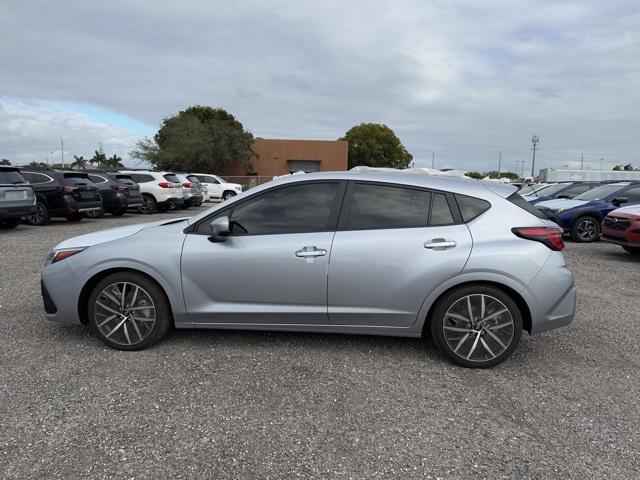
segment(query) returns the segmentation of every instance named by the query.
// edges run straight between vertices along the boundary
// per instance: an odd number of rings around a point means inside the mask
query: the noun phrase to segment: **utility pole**
[[[432,167],[430,168],[435,169],[435,153],[436,152],[432,151]]]
[[[584,170],[584,156],[582,153],[581,158],[581,170]]]
[[[603,168],[603,164],[604,158],[600,158],[600,169],[602,172]]]
[[[525,161],[523,160],[519,160],[517,161],[516,162],[517,166],[516,168],[516,172],[521,171],[521,176],[524,177],[524,167]],[[518,165],[519,163],[519,167]]]
[[[60,140],[61,142],[61,164],[63,170],[65,168],[64,159],[64,145],[62,137]]]
[[[532,168],[531,173],[532,177],[535,177],[535,157],[537,148],[537,144],[539,141],[539,137],[536,135],[532,135],[532,137],[531,141],[533,145],[532,148],[533,153],[532,162]]]
[[[499,154],[498,171],[498,178],[500,178],[501,172],[501,166],[502,152],[501,150]]]

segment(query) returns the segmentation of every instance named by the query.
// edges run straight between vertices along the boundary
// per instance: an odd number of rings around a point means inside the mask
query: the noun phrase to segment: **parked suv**
[[[604,184],[570,199],[559,199],[542,202],[536,205],[547,217],[562,227],[565,233],[570,234],[575,241],[582,242],[592,242],[599,239],[602,220],[608,213],[622,205],[640,204],[640,182],[618,182]]]
[[[139,187],[128,175],[112,173],[93,171],[95,172],[87,172],[89,179],[98,187],[103,200],[103,211],[111,214],[115,216],[121,216],[130,208],[138,207],[142,205],[142,198],[139,191]],[[86,215],[95,218],[103,214],[100,210],[95,212],[90,212]]]
[[[49,223],[51,217],[63,217],[70,221],[80,221],[87,212],[98,211],[102,210],[102,199],[97,187],[91,181],[86,173],[71,171],[62,171],[47,169],[40,170],[23,170],[23,175],[31,184],[35,193],[37,202],[36,211],[26,217],[27,224],[36,225],[44,225]]]
[[[601,182],[584,182],[578,181],[576,182],[564,182],[549,186],[537,192],[530,196],[526,197],[526,200],[533,205],[549,200],[568,198],[573,198],[585,192],[601,185]]]
[[[195,206],[200,206],[204,200],[204,187],[197,177],[189,174],[177,173],[176,176],[182,184],[184,197],[184,208]]]
[[[34,193],[27,181],[20,172],[19,168],[11,166],[0,166],[0,229],[6,229],[15,228],[20,222],[21,217],[32,214],[36,209],[36,202]]]
[[[209,197],[208,200],[223,201],[227,200],[242,192],[242,186],[234,183],[228,183],[220,177],[215,175],[209,174],[195,173],[191,175],[195,175],[207,189]]]
[[[139,186],[143,201],[139,208],[139,212],[148,214],[166,210],[184,205],[184,199],[182,183],[173,172],[159,171],[127,171],[123,170],[118,173],[125,174],[132,178]]]

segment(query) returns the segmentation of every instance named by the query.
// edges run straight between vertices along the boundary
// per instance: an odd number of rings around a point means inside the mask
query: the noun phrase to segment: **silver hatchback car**
[[[42,291],[47,317],[64,323],[89,324],[101,340],[109,346],[125,350],[143,349],[157,343],[171,328],[279,330],[420,337],[429,335],[450,360],[467,367],[490,367],[508,358],[517,346],[523,329],[533,335],[570,324],[575,312],[576,294],[572,275],[565,264],[561,230],[520,197],[513,186],[463,179],[394,172],[340,172],[291,176],[254,188],[191,218],[127,226],[75,237],[58,245],[49,256],[42,272]]]

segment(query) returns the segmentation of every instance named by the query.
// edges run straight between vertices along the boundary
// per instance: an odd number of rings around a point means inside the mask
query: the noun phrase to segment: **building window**
[[[302,171],[306,173],[319,172],[320,161],[310,160],[288,160],[289,170],[290,174],[291,173]]]

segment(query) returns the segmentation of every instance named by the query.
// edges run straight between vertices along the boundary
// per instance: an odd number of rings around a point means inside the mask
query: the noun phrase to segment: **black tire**
[[[158,207],[157,203],[154,198],[150,195],[143,195],[142,205],[138,207],[139,213],[146,214],[152,214],[158,212]]]
[[[600,235],[600,222],[596,217],[589,215],[584,215],[575,219],[572,224],[571,233],[572,240],[582,243],[590,243],[599,239]]]
[[[232,191],[225,191],[222,196],[222,201],[224,201],[228,200],[232,198],[236,195],[236,193]]]
[[[623,245],[622,247],[626,252],[634,254],[640,254],[640,247],[634,247]]]
[[[25,220],[27,224],[37,226],[42,226],[46,225],[50,223],[50,217],[47,206],[42,202],[38,201],[36,205],[36,211],[30,215],[26,216]]]
[[[84,214],[80,213],[76,213],[74,214],[68,215],[65,217],[68,221],[73,222],[77,222],[81,221],[84,217]]]
[[[473,284],[454,289],[441,298],[436,305],[431,318],[431,335],[437,347],[454,363],[468,368],[486,368],[494,366],[509,358],[519,343],[522,332],[522,315],[517,305],[511,297],[498,288],[482,284]],[[459,306],[465,307],[467,297],[472,297],[472,313],[479,313],[481,302],[486,302],[485,321],[476,317],[473,325],[469,322],[465,323],[448,315]],[[492,318],[491,315],[501,311],[505,312]],[[469,358],[478,352],[476,358]],[[501,324],[507,326],[497,329]],[[461,316],[469,317],[468,313]],[[484,352],[484,356],[478,355]],[[498,337],[499,342],[494,339]]]
[[[122,350],[141,350],[149,347],[157,343],[164,338],[173,325],[173,320],[170,305],[163,290],[156,282],[141,274],[128,271],[123,271],[107,276],[94,287],[89,298],[87,313],[90,326],[101,341],[112,348]],[[121,329],[125,329],[128,324],[131,333],[126,337],[136,341],[135,329],[131,319],[125,320],[120,316],[113,320],[116,325],[109,324],[100,326],[98,319],[102,323],[105,319],[98,315],[100,307],[95,305],[103,289],[120,282],[125,282],[130,286],[137,286],[151,298],[155,312],[155,321],[147,332],[142,332],[147,335],[140,341],[129,344],[123,344],[113,340],[117,338],[115,334],[110,338],[101,330],[113,328],[118,333],[115,327],[122,322]],[[142,324],[139,320],[136,324],[141,329]],[[137,294],[138,299],[141,294]]]
[[[21,219],[17,218],[11,218],[0,221],[0,229],[4,229],[6,230],[16,228],[19,224]]]
[[[86,214],[87,218],[96,219],[104,217],[104,212],[101,208],[101,210],[94,210],[86,212]]]

